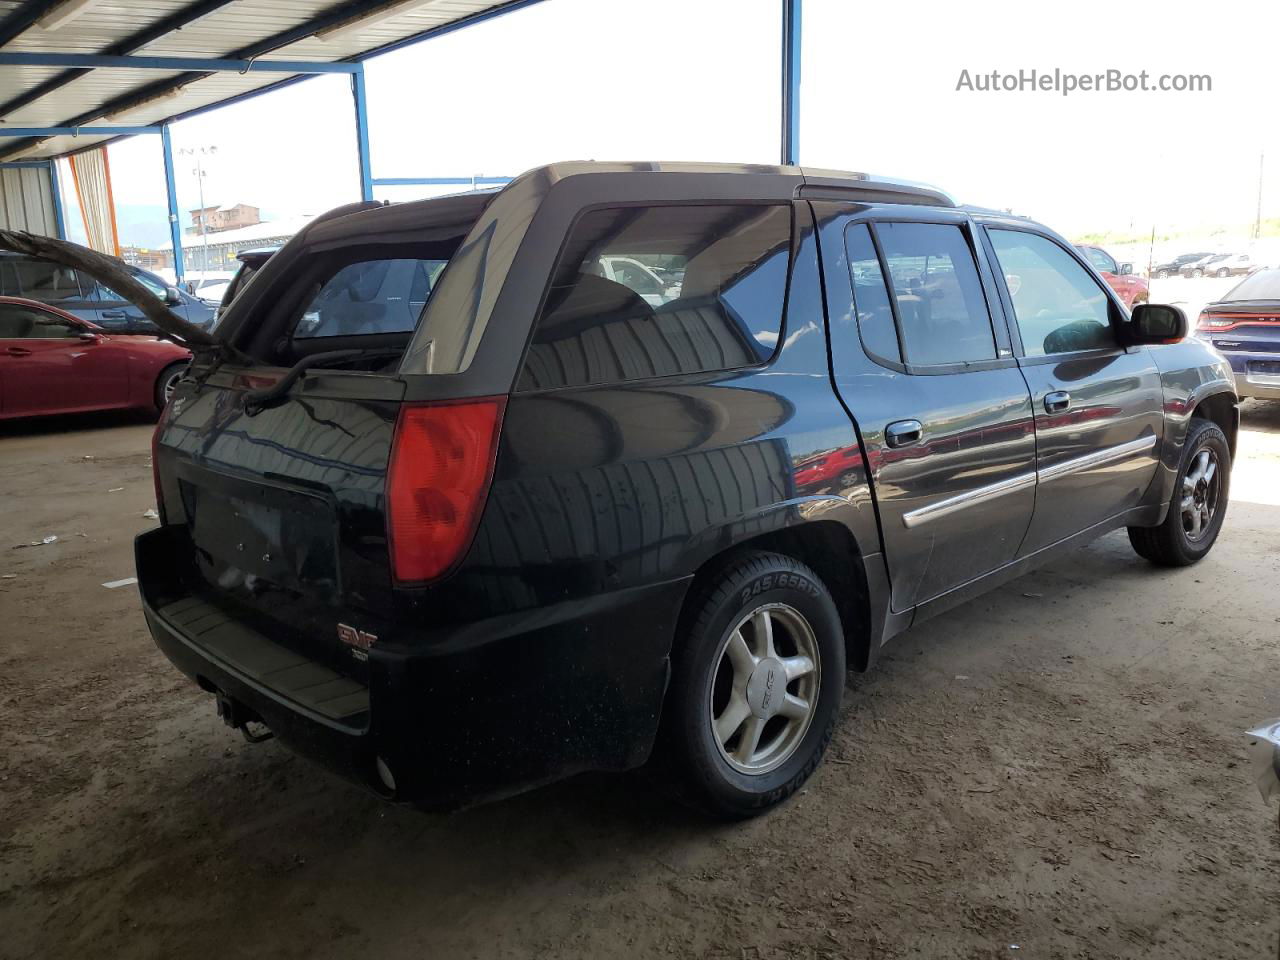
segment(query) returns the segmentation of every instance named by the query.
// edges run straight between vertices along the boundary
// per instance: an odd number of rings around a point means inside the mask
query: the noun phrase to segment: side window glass
[[[1094,349],[1115,348],[1116,342],[1110,322],[1109,301],[1104,291],[1094,279],[1070,254],[1048,238],[1027,232],[1001,229],[988,229],[989,235],[1014,306],[1015,317],[1026,356],[1031,357]]]
[[[846,250],[849,264],[858,332],[865,350],[874,357],[901,363],[901,356],[890,298],[877,254],[867,224],[858,223],[850,225],[846,232]]]
[[[82,331],[81,327],[53,314],[13,304],[0,304],[0,339],[59,339],[79,336]]]
[[[764,362],[772,356],[780,338],[791,246],[791,211],[789,205],[722,204],[609,208],[587,212],[574,226],[555,269],[548,295],[536,325],[520,384],[521,389],[542,389],[732,369]]]
[[[901,327],[907,364],[932,365],[995,359],[997,355],[989,311],[973,257],[963,230],[958,225],[896,222],[876,224],[876,231],[882,248]]]
[[[44,303],[57,303],[82,299],[76,271],[69,268],[46,260],[24,259],[13,262],[19,291],[17,295]]]

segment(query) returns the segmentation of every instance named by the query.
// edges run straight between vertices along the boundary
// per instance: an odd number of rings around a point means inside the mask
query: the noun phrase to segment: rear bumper
[[[1280,377],[1263,378],[1251,375],[1237,370],[1235,374],[1236,394],[1242,398],[1271,399],[1280,399]]]
[[[347,714],[338,719],[282,686],[279,677],[305,665],[278,670],[274,651],[264,648],[245,656],[244,644],[273,645],[282,656],[298,656],[258,635],[232,643],[235,660],[224,654],[229,645],[205,642],[170,612],[184,609],[183,587],[173,579],[175,539],[165,527],[140,535],[134,543],[146,621],[159,648],[182,672],[208,690],[219,690],[256,714],[287,746],[377,793],[430,808],[450,808],[510,794],[587,770],[632,768],[646,761],[655,738],[668,676],[670,647],[687,579],[640,587],[473,623],[448,632],[426,631],[420,641],[375,646],[369,653],[368,710],[351,708],[358,695],[346,695]],[[375,765],[381,759],[396,780],[394,793],[383,786]]]

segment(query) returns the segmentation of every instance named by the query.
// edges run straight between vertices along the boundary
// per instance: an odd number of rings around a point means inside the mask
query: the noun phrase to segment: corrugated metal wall
[[[41,235],[57,237],[56,223],[51,184],[48,170],[39,168],[0,168],[0,228],[22,230]]]

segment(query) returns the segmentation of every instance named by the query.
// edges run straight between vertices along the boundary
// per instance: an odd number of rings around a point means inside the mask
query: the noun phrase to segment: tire
[[[713,815],[731,820],[762,814],[795,793],[818,766],[833,733],[845,682],[845,650],[840,618],[830,592],[812,570],[792,557],[753,551],[734,557],[690,597],[673,657],[673,674],[663,713],[662,748],[677,779],[681,799]],[[768,644],[761,626],[768,619],[773,645]],[[757,746],[749,748],[746,740],[755,732]],[[800,717],[799,703],[808,703],[808,712]]]
[[[1160,270],[1156,272],[1156,279],[1165,279],[1169,277],[1169,271],[1165,270]]]
[[[1210,421],[1196,418],[1191,421],[1169,511],[1163,523],[1150,528],[1128,527],[1130,543],[1140,556],[1159,566],[1180,567],[1196,563],[1209,553],[1217,539],[1228,505],[1231,458],[1226,436],[1218,426]],[[1211,464],[1213,468],[1211,479],[1202,484],[1199,478]]]
[[[1220,268],[1216,273],[1217,278],[1224,278],[1230,276],[1230,271],[1224,268]]]
[[[1198,268],[1191,271],[1191,278],[1200,278],[1204,276],[1204,271]]]
[[[157,378],[154,390],[154,403],[157,411],[163,411],[174,387],[189,365],[189,361],[179,361],[166,366],[161,372]]]

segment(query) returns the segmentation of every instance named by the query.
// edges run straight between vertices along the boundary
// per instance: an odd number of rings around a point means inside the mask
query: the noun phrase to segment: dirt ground
[[[449,817],[388,806],[321,772],[274,743],[250,747],[216,720],[211,698],[184,681],[149,641],[132,587],[105,589],[102,583],[132,576],[131,538],[150,524],[149,423],[115,416],[0,427],[0,622],[9,626],[0,650],[0,957],[435,958],[470,957],[1043,957],[1276,958],[1280,933],[1280,846],[1276,808],[1263,805],[1246,763],[1244,729],[1280,711],[1280,404],[1247,404],[1230,511],[1217,550],[1195,569],[1161,572],[1138,560],[1120,533],[899,637],[872,673],[849,678],[845,710],[827,760],[797,799],[761,820],[733,827],[707,823],[655,794],[643,776],[589,776]],[[12,548],[55,533],[55,544]]]

